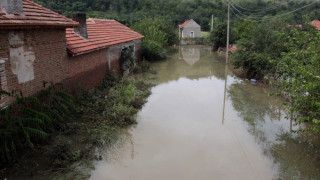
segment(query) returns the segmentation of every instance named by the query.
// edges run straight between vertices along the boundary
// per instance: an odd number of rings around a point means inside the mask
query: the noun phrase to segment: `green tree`
[[[227,35],[227,22],[225,21],[221,21],[217,19],[214,22],[214,26],[213,31],[210,32],[209,41],[212,46],[213,44],[214,49],[218,49],[220,47],[226,47]],[[230,43],[233,43],[233,35],[231,35],[230,39]]]
[[[293,29],[288,37],[289,41],[285,45],[289,51],[282,53],[282,60],[277,63],[277,71],[275,75],[277,80],[274,84],[281,90],[281,94],[290,100],[289,105],[290,110],[296,116],[294,117],[299,123],[308,122],[314,124],[308,129],[320,134],[320,61],[320,32],[317,32],[312,26],[308,30],[300,31],[302,30]],[[299,114],[295,114],[296,111]]]
[[[283,44],[285,41],[283,34],[278,32],[271,29],[265,24],[260,24],[253,27],[242,33],[243,38],[236,42],[237,46],[237,50],[232,55],[232,64],[237,68],[241,68],[245,71],[245,75],[249,78],[261,79],[265,75],[272,73],[275,71],[274,65],[270,63],[272,59],[277,63],[280,59],[280,55],[284,50]]]

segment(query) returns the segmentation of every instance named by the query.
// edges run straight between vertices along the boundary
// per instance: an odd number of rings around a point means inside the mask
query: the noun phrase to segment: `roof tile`
[[[67,47],[69,52],[73,55],[78,55],[105,48],[109,47],[113,45],[119,44],[141,39],[145,37],[140,34],[118,22],[114,20],[98,19],[88,19],[87,21],[88,41],[75,34],[73,28],[67,28],[66,31]]]
[[[316,26],[314,27],[318,30],[320,30],[320,21],[318,20],[314,20],[309,23],[314,26]]]
[[[178,25],[179,28],[181,28],[187,25],[190,21],[191,20],[187,20],[182,24]]]
[[[70,27],[76,26],[79,24],[78,23],[68,18],[43,7],[40,5],[33,2],[29,0],[23,0],[23,6],[24,16],[23,16],[16,14],[14,15],[10,14],[6,14],[5,10],[2,8],[0,8],[0,28],[2,27],[13,26],[49,26]]]

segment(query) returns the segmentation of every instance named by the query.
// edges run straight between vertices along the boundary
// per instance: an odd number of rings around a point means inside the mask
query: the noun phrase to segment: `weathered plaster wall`
[[[59,82],[63,81],[69,72],[66,60],[67,56],[66,48],[65,29],[24,29],[22,30],[0,30],[0,59],[7,58],[9,59],[5,63],[5,71],[7,82],[7,88],[9,92],[16,89],[21,89],[24,95],[27,96],[35,94],[43,88],[43,81],[54,82]]]
[[[28,82],[34,80],[34,68],[35,54],[34,54],[32,46],[28,46],[25,50],[24,44],[24,40],[20,39],[24,37],[24,36],[21,31],[17,33],[13,32],[11,32],[10,31],[8,40],[9,40],[10,49],[9,53],[10,53],[9,57],[10,59],[11,69],[12,73],[16,75],[18,80],[19,84]]]

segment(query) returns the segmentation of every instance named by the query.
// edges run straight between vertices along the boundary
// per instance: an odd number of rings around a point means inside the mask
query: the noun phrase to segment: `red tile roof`
[[[71,27],[76,26],[79,24],[78,23],[61,15],[43,7],[40,5],[33,2],[29,0],[23,0],[23,7],[24,15],[14,14],[7,14],[4,8],[0,8],[0,28],[2,27],[6,27],[11,26],[9,27],[22,26],[45,26],[66,27]]]
[[[314,27],[318,30],[320,30],[320,21],[318,20],[314,20],[309,23],[314,26],[316,26]]]
[[[88,19],[87,24],[88,40],[84,39],[73,32],[73,28],[66,28],[67,47],[69,52],[74,56],[109,47],[113,45],[119,44],[141,39],[145,37],[140,34],[118,22],[114,20],[96,19]]]
[[[237,50],[237,46],[235,44],[231,46],[230,49],[231,52],[235,52]]]
[[[182,24],[178,25],[179,28],[181,28],[187,25],[190,21],[191,20],[187,20]]]

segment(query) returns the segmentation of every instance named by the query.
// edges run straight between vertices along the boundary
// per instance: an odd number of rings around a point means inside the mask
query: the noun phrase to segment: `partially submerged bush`
[[[153,61],[162,59],[166,58],[166,52],[165,48],[164,48],[158,43],[154,41],[146,40],[144,40],[142,44],[142,56],[143,58],[148,60],[149,61]]]

